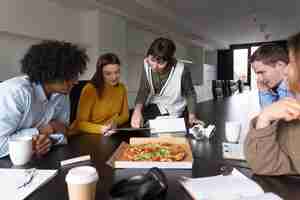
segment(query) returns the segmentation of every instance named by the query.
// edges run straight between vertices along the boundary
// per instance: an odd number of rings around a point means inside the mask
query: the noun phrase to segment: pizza
[[[127,149],[124,152],[123,156],[123,160],[132,161],[157,161],[164,162],[177,161],[181,161],[187,156],[186,151],[183,145],[177,144],[173,144],[164,142],[162,143],[155,143],[137,144],[133,144],[129,145]]]

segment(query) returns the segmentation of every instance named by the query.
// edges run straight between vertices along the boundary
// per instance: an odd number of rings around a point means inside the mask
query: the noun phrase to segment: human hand
[[[38,128],[39,134],[43,135],[47,135],[47,136],[53,133],[54,133],[54,129],[50,123],[49,124],[43,125],[39,127]]]
[[[285,98],[270,105],[266,107],[262,111],[258,116],[256,124],[256,129],[264,128],[270,125],[273,121],[278,120],[282,120],[289,121],[297,119],[300,119],[300,104],[296,99],[292,98]]]
[[[65,124],[57,120],[52,120],[49,124],[53,129],[53,133],[58,133],[56,132],[64,133],[64,135],[67,131],[67,128]]]
[[[205,122],[202,121],[198,119],[194,113],[189,113],[189,124],[188,122],[189,127],[193,127],[194,125],[199,124],[203,126],[205,126]]]
[[[135,128],[139,128],[142,126],[144,119],[143,121],[143,117],[141,111],[136,111],[136,109],[133,113],[131,120],[131,127]]]
[[[44,154],[48,153],[51,147],[52,143],[48,136],[49,135],[42,134],[40,134],[33,137],[33,150],[36,155],[39,156],[46,155]]]
[[[104,126],[103,127],[101,130],[104,135],[105,136],[109,136],[115,133],[116,132],[112,129],[114,129],[118,126],[114,123],[112,122]]]

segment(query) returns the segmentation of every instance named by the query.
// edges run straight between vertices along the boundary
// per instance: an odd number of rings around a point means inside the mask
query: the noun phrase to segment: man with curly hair
[[[11,137],[22,136],[32,136],[33,140],[33,149],[36,155],[40,156],[47,153],[52,145],[61,144],[66,143],[65,135],[69,121],[70,107],[68,94],[74,85],[78,82],[78,78],[86,69],[86,65],[89,60],[86,51],[71,43],[55,41],[43,41],[41,43],[31,46],[21,61],[21,72],[25,74],[24,76],[15,77],[0,83],[0,158],[9,154],[8,149],[8,141]]]

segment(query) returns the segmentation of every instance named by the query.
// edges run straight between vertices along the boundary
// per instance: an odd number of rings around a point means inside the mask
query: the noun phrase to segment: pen
[[[33,179],[35,174],[36,170],[34,167],[33,169],[31,169],[24,173],[27,173],[27,176],[25,176],[29,178],[21,185],[16,188],[19,189],[25,187],[32,182]]]

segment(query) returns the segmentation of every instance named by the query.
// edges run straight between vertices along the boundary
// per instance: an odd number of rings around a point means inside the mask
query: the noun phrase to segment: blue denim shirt
[[[263,108],[268,105],[272,104],[274,102],[286,97],[293,97],[293,95],[288,89],[287,85],[285,81],[281,81],[281,82],[277,88],[276,91],[259,91],[259,101],[261,108]]]
[[[46,96],[43,87],[39,84],[31,83],[27,76],[19,76],[0,83],[0,158],[8,155],[8,139],[13,136],[22,135],[33,136],[39,134],[38,127],[47,124],[54,119],[58,120],[68,125],[69,121],[70,108],[68,96],[60,94],[52,94],[48,100]],[[63,133],[55,133],[50,136],[56,144],[67,143]]]

